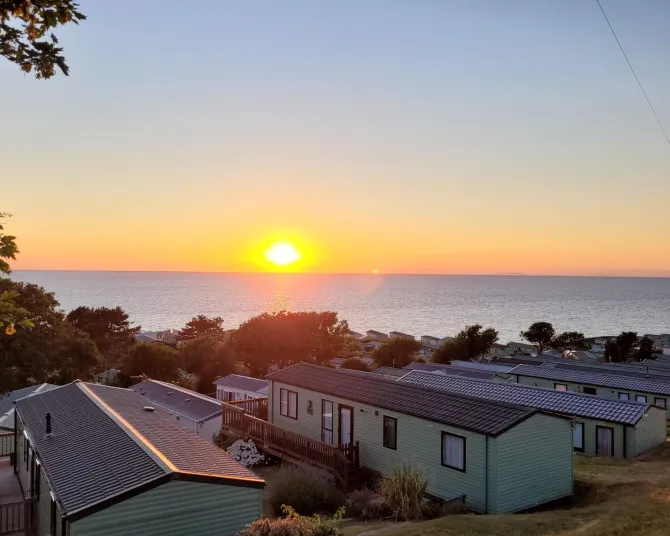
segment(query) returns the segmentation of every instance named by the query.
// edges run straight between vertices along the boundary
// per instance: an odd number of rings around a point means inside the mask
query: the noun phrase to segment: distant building
[[[537,355],[539,347],[533,344],[518,342],[510,342],[506,345],[510,348],[516,353],[532,354]]]
[[[108,385],[115,385],[116,383],[117,377],[120,372],[119,369],[112,368],[104,371],[96,375],[96,383]]]
[[[443,339],[441,338],[429,335],[423,335],[420,340],[422,345],[423,346],[431,348],[437,348],[443,343]]]
[[[391,339],[395,338],[399,338],[415,340],[415,337],[412,335],[397,331],[392,331],[388,334]]]
[[[216,399],[224,401],[229,401],[244,400],[264,397],[268,395],[268,383],[266,380],[233,374],[220,378],[213,383],[216,385]]]
[[[219,433],[222,423],[221,419],[222,409],[220,402],[215,399],[177,385],[155,380],[145,380],[129,388],[139,394],[154,405],[162,407],[174,418],[209,441],[213,441],[213,437]]]
[[[371,353],[382,345],[384,343],[377,341],[370,341],[363,343],[363,351],[367,353]]]
[[[366,332],[366,336],[367,338],[379,341],[389,340],[389,336],[385,333],[374,330],[367,330]]]
[[[508,356],[513,354],[514,350],[509,346],[497,343],[493,343],[490,348],[488,354],[491,356]]]
[[[352,330],[348,330],[346,334],[356,340],[360,339],[364,337],[364,335],[355,331]]]

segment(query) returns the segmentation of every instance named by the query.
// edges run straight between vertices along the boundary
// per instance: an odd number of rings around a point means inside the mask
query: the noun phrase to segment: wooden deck
[[[5,535],[26,536],[32,534],[32,514],[34,498],[24,499],[20,486],[9,456],[6,455],[0,458],[0,535]]]
[[[352,476],[359,468],[358,444],[348,446],[342,449],[283,429],[266,421],[247,414],[240,404],[223,403],[222,430],[224,434],[236,437],[252,439],[259,449],[292,463],[309,465],[325,471],[334,476],[345,489],[351,484]]]

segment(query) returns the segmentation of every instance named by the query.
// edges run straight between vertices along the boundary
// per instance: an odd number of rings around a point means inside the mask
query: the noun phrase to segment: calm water
[[[122,306],[135,322],[147,330],[178,328],[196,314],[223,316],[227,327],[234,327],[253,315],[272,310],[335,310],[356,330],[376,329],[381,331],[400,330],[414,335],[431,334],[438,336],[452,335],[469,323],[477,323],[498,328],[502,342],[518,338],[519,331],[538,319],[552,322],[557,330],[579,330],[590,336],[630,330],[649,333],[670,332],[670,279],[495,276],[416,276],[173,273],[159,272],[78,272],[18,271],[13,273],[13,279],[40,284],[55,293],[63,308],[69,310],[79,305],[98,306]]]

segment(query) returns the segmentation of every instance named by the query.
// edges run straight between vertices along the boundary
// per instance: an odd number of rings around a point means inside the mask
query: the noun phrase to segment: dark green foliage
[[[136,334],[140,331],[140,327],[131,327],[128,316],[121,307],[110,308],[104,307],[93,308],[82,306],[73,310],[67,315],[67,319],[77,328],[87,333],[95,343],[103,358],[102,368],[117,365],[136,342]]]
[[[569,350],[587,350],[591,347],[586,341],[583,333],[572,331],[570,332],[564,332],[555,337],[551,344],[553,348],[561,349],[563,348]]]
[[[350,369],[354,370],[365,371],[365,372],[369,371],[369,367],[360,359],[356,357],[352,357],[345,360],[341,365],[341,369]]]
[[[652,359],[654,348],[654,341],[646,336],[640,340],[637,351],[633,355],[633,359],[639,362],[648,359]]]
[[[324,514],[332,514],[344,505],[346,497],[336,486],[334,482],[315,470],[282,467],[268,486],[268,501],[276,515],[280,514],[284,505],[290,506],[298,513],[303,515]]]
[[[232,335],[231,341],[233,350],[238,358],[251,372],[252,376],[261,377],[266,375],[269,367],[274,364],[284,366],[303,361],[319,363],[325,363],[339,355],[347,335],[348,327],[346,320],[338,321],[336,312],[295,312],[282,311],[274,313],[263,313],[244,322]]]
[[[225,376],[234,372],[234,357],[229,343],[210,338],[188,340],[178,349],[180,368],[189,373],[197,375],[196,390],[204,394],[210,394],[214,391],[213,382],[220,377]]]
[[[17,330],[15,334],[8,335],[0,330],[0,392],[15,389],[33,383],[51,382],[60,384],[68,382],[72,379],[91,380],[99,364],[99,352],[87,334],[77,329],[65,318],[53,293],[46,291],[37,285],[16,282],[0,277],[0,295],[7,293],[11,294],[16,307],[29,311],[35,327],[30,330]]]
[[[212,339],[220,339],[224,337],[225,333],[223,326],[224,320],[220,317],[208,317],[205,315],[198,315],[187,322],[185,327],[177,334],[177,341],[184,341],[209,338]]]
[[[17,305],[15,301],[19,297],[18,293],[5,290],[0,293],[0,331],[4,331],[5,335],[13,335],[18,327],[29,329],[33,327],[33,323],[29,318],[29,314],[27,310]],[[15,240],[15,236],[5,234],[2,219],[12,217],[9,214],[0,212],[0,276],[11,273],[10,265],[8,261],[15,259],[18,252],[18,247]]]
[[[436,349],[432,356],[433,361],[439,363],[448,364],[455,360],[463,360],[470,361],[484,354],[488,353],[492,344],[498,340],[498,332],[492,328],[483,329],[480,324],[470,325],[460,332],[459,332],[455,338],[444,343],[440,347]]]
[[[386,366],[398,368],[403,368],[415,360],[417,352],[420,350],[421,346],[420,342],[414,339],[404,338],[392,338],[374,350],[371,357],[377,366]]]
[[[531,325],[527,331],[520,333],[521,337],[538,346],[539,354],[541,354],[545,348],[549,347],[554,339],[555,335],[555,331],[551,323],[545,322],[536,322]]]
[[[167,345],[157,342],[139,342],[132,347],[127,355],[122,362],[120,368],[123,377],[129,377],[138,380],[145,376],[152,379],[170,382],[175,381],[179,378],[178,367],[178,353]]]
[[[0,212],[0,274],[7,274],[11,273],[10,265],[9,265],[8,260],[15,260],[18,249],[16,242],[16,237],[4,233],[4,227],[2,223],[2,219],[11,217],[10,214]]]
[[[58,45],[58,40],[51,30],[71,22],[76,23],[87,18],[78,9],[79,5],[72,0],[0,0],[0,55],[19,66],[25,73],[35,72],[37,79],[48,79],[54,75],[57,66],[67,77],[69,70],[61,49]]]
[[[632,351],[637,343],[637,332],[622,332],[612,341],[608,341],[605,347],[605,356],[608,361],[613,362],[626,362],[633,356]]]

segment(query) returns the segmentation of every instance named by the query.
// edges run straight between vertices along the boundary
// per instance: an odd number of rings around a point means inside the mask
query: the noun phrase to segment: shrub
[[[382,517],[384,513],[383,502],[379,494],[373,490],[366,487],[365,488],[351,492],[349,498],[347,505],[347,514],[352,517],[359,517],[365,520]]]
[[[343,533],[339,527],[339,523],[343,514],[343,509],[339,509],[333,517],[329,519],[324,519],[318,516],[308,517],[302,516],[296,513],[294,509],[289,506],[283,506],[282,511],[285,517],[277,519],[271,519],[265,518],[257,520],[246,527],[238,536],[342,536]]]
[[[282,467],[276,474],[272,481],[268,486],[268,501],[276,514],[281,513],[283,505],[290,505],[298,514],[309,515],[324,513],[332,514],[345,504],[345,495],[337,489],[333,481],[315,470],[305,469],[297,469],[289,467]]]
[[[252,440],[246,441],[241,439],[234,442],[227,450],[231,457],[245,467],[252,467],[261,464],[265,461],[265,456],[257,448],[255,444]]]
[[[422,518],[422,504],[427,485],[427,480],[421,471],[406,464],[394,467],[391,475],[384,477],[381,481],[379,490],[384,502],[391,509],[394,520],[413,520]]]

